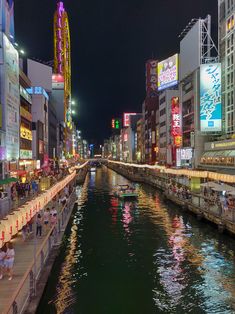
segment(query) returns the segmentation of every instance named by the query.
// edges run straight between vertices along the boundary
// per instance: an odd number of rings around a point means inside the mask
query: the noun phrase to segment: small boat
[[[124,198],[136,198],[138,197],[138,193],[136,191],[134,187],[127,185],[118,185],[113,194],[114,194],[115,197]]]

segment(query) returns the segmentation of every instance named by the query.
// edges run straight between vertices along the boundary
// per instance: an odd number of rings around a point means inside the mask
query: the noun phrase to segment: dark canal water
[[[183,212],[173,205],[164,203],[159,192],[148,186],[142,185],[137,185],[139,196],[138,203],[123,203],[111,196],[112,188],[117,184],[124,184],[129,181],[104,167],[95,174],[90,174],[83,187],[77,187],[78,203],[75,208],[70,227],[50,277],[44,296],[38,309],[38,313],[116,314],[187,313],[235,313],[235,240],[228,236],[219,234],[216,228],[206,223],[197,221],[195,217]]]

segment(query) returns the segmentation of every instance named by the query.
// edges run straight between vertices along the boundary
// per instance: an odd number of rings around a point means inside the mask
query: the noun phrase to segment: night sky
[[[79,104],[77,111],[77,125],[82,131],[84,136],[92,142],[102,143],[104,138],[109,136],[112,117],[120,116],[125,111],[141,111],[141,105],[145,96],[145,61],[153,57],[161,60],[179,51],[179,41],[178,36],[192,18],[204,17],[208,14],[212,14],[212,25],[215,38],[217,34],[217,0],[211,0],[95,0],[65,0],[64,4],[69,15],[71,36],[72,54],[72,83],[73,97]],[[53,59],[53,16],[56,6],[56,0],[15,0],[15,18],[16,40],[24,49],[29,57],[34,57],[46,61]]]

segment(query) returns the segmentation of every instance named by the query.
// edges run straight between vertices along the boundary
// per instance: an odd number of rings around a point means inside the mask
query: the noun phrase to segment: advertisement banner
[[[18,52],[13,46],[8,39],[4,33],[3,36],[4,63],[2,70],[2,77],[4,84],[3,92],[2,96],[2,100],[5,105],[5,115],[6,137],[6,143],[7,159],[10,160],[19,158],[19,109],[20,105],[19,84],[19,67]]]
[[[202,132],[220,132],[222,129],[222,115],[221,92],[221,63],[216,63],[214,64],[205,64],[201,65],[200,70],[200,124]]]
[[[12,0],[0,0],[1,12],[1,19],[0,31],[4,32],[7,36],[9,38],[13,41],[14,39],[15,34],[14,33],[14,1]]]
[[[178,54],[175,54],[167,59],[162,61],[158,63],[158,90],[160,91],[174,86],[178,84],[179,76],[179,69]]]
[[[30,141],[32,141],[32,131],[22,126],[20,128],[20,137],[24,139],[26,139]]]
[[[146,64],[146,91],[147,95],[151,95],[153,92],[157,92],[158,88],[157,83],[158,85],[157,73],[158,65],[158,61],[156,60],[148,60]]]
[[[20,152],[20,159],[32,159],[32,150],[25,150],[21,149]]]
[[[181,118],[179,101],[179,97],[173,97],[172,100],[172,113],[171,130],[171,134],[173,138],[173,143],[175,147],[180,147],[182,142],[182,137]]]

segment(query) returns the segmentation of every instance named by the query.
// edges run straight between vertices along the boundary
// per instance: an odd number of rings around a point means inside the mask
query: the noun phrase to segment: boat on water
[[[116,197],[124,199],[125,198],[137,198],[138,196],[138,194],[133,186],[130,186],[126,184],[127,185],[118,185],[114,191],[113,195]]]

